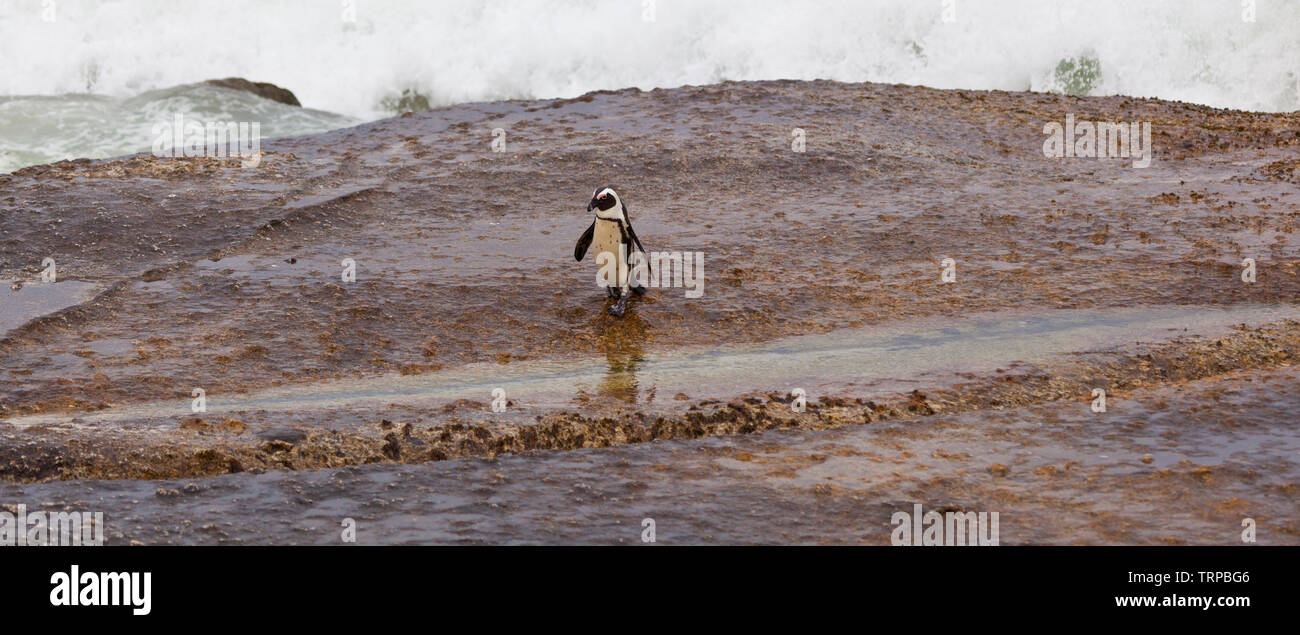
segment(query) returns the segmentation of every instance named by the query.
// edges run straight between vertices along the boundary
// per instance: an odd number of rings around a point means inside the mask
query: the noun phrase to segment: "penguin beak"
[[[591,200],[593,201],[590,201],[587,207],[587,211],[590,212],[594,208],[596,204],[595,199]]]

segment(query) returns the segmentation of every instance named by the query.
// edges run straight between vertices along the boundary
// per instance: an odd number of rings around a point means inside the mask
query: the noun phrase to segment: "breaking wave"
[[[435,0],[288,0],[233,0],[221,3],[138,0],[122,2],[58,1],[52,17],[42,0],[7,0],[0,5],[0,95],[123,100],[212,78],[238,76],[288,87],[308,107],[343,115],[336,120],[280,128],[290,134],[387,116],[405,109],[501,99],[571,97],[596,89],[653,88],[736,80],[825,79],[916,84],[945,88],[1024,90],[1159,97],[1230,108],[1274,112],[1300,108],[1300,1],[1256,0],[1253,22],[1244,20],[1241,0],[746,0]],[[11,153],[33,151],[12,140],[13,127],[27,124],[0,104],[0,139]]]

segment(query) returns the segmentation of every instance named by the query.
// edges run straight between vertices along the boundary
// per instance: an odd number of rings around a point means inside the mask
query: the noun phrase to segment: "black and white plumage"
[[[631,293],[642,295],[647,291],[638,282],[628,269],[634,251],[639,251],[649,273],[648,256],[631,224],[626,205],[611,186],[597,189],[587,207],[588,211],[595,211],[595,217],[591,225],[580,237],[575,247],[574,256],[580,262],[593,244],[597,260],[600,253],[610,253],[618,264],[617,275],[622,284],[607,286],[607,294],[617,302],[608,309],[612,315],[621,317],[625,310],[627,301]]]

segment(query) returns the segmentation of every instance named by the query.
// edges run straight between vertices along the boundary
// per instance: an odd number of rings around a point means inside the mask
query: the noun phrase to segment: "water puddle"
[[[113,510],[107,532],[110,544],[339,544],[339,518],[365,518],[361,542],[381,544],[639,543],[642,518],[653,517],[660,526],[660,541],[682,543],[888,543],[893,512],[910,510],[916,501],[938,508],[1000,511],[1005,544],[1043,543],[1167,544],[1171,537],[1194,543],[1240,544],[1240,515],[1267,508],[1270,527],[1296,526],[1300,508],[1288,493],[1296,481],[1300,430],[1290,423],[1300,401],[1294,377],[1268,372],[1136,391],[1102,416],[1090,411],[1086,402],[1071,401],[942,417],[942,427],[926,421],[893,422],[819,430],[773,430],[758,434],[684,440],[405,465],[380,464],[315,470],[244,472],[200,479],[55,481],[20,485],[0,482],[0,500],[48,508]],[[1295,544],[1295,535],[1282,531],[1259,532],[1261,544]],[[988,469],[995,462],[1008,468],[997,475]],[[554,520],[556,508],[568,510],[561,523]]]
[[[749,392],[803,388],[811,398],[849,390],[862,397],[911,389],[919,381],[958,373],[989,373],[1018,361],[1040,361],[1059,353],[1101,351],[1140,342],[1156,342],[1187,335],[1215,335],[1241,323],[1258,324],[1300,318],[1300,307],[1289,305],[1239,305],[1231,307],[1179,306],[1097,310],[1065,310],[1046,313],[999,312],[948,320],[938,319],[780,339],[769,343],[642,355],[632,352],[612,352],[605,357],[571,361],[527,361],[507,364],[481,363],[415,376],[386,375],[369,378],[289,386],[236,395],[207,394],[208,413],[216,414],[249,411],[296,411],[390,404],[431,405],[459,399],[488,402],[498,387],[519,407],[568,408],[584,395],[606,395],[639,407],[670,403],[677,392],[696,399]],[[78,422],[135,420],[188,414],[188,399],[123,406],[75,416]],[[21,427],[69,420],[69,414],[16,417],[9,422]]]
[[[92,298],[99,289],[93,283],[71,280],[56,283],[27,282],[17,289],[13,289],[13,281],[0,281],[0,334],[6,334],[9,330],[22,326],[32,320],[87,301]]]

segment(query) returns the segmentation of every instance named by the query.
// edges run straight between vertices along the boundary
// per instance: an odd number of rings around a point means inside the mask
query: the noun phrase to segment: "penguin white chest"
[[[599,264],[601,252],[610,253],[614,259],[618,259],[621,240],[618,221],[597,220],[593,240],[593,250]],[[618,262],[621,279],[625,279],[626,261]],[[624,253],[624,258],[628,257]]]

